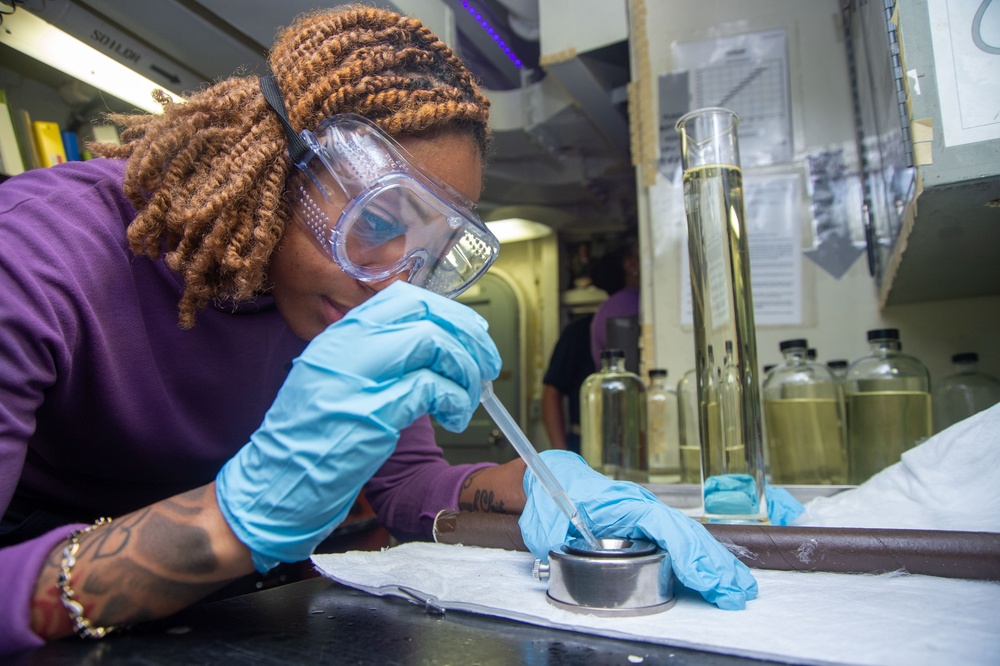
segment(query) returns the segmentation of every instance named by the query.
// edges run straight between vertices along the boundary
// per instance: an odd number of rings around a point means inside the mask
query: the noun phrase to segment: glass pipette
[[[577,529],[592,549],[601,550],[602,546],[593,533],[581,518],[577,509],[544,461],[506,409],[496,396],[491,381],[483,381],[481,403],[503,433],[555,503]]]

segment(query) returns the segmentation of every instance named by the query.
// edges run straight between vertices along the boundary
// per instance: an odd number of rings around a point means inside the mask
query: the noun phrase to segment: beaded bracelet
[[[69,537],[69,541],[63,551],[59,574],[57,580],[57,587],[60,593],[61,602],[69,613],[75,633],[81,638],[92,639],[99,639],[114,631],[117,627],[103,627],[95,626],[84,614],[84,607],[74,598],[75,594],[70,585],[72,576],[71,569],[76,563],[76,556],[79,550],[81,537],[103,525],[112,523],[112,518],[101,517],[93,524],[83,529],[79,529],[72,532]]]

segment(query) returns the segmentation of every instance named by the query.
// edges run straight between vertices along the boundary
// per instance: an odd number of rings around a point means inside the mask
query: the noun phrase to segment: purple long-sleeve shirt
[[[122,192],[124,162],[113,160],[92,160],[33,170],[0,185],[0,510],[6,510],[12,499],[48,510],[73,522],[22,544],[0,550],[0,654],[43,643],[29,630],[31,592],[46,555],[76,526],[102,515],[119,515],[212,481],[223,463],[242,447],[259,424],[304,343],[290,332],[268,295],[246,304],[219,303],[199,313],[196,327],[184,331],[177,324],[177,305],[184,288],[180,277],[163,263],[132,254],[124,233],[136,210]],[[380,520],[396,534],[427,539],[437,511],[456,507],[462,481],[480,465],[450,466],[443,458],[427,416],[403,431],[395,452],[364,489]]]

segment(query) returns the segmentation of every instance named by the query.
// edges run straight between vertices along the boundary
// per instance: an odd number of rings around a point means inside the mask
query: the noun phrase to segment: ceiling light
[[[486,222],[487,227],[496,236],[500,243],[508,243],[538,239],[549,235],[552,231],[551,227],[541,223],[521,218],[510,218],[501,220]]]
[[[14,13],[4,15],[0,37],[0,42],[52,67],[150,113],[161,113],[163,108],[152,97],[153,90],[161,89],[176,102],[184,101],[159,85],[19,7]]]

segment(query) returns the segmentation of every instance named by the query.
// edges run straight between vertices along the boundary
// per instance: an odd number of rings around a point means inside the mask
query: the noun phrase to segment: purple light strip
[[[483,16],[481,12],[475,8],[473,4],[467,0],[458,0],[462,7],[479,23],[481,27],[488,35],[492,36],[493,40],[515,66],[519,68],[523,66],[522,62]]]

